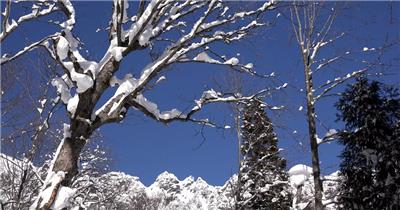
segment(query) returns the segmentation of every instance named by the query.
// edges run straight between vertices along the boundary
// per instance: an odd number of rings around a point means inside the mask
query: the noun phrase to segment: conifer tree
[[[340,166],[343,178],[340,184],[339,191],[339,200],[343,209],[395,209],[399,208],[400,187],[400,144],[399,131],[400,109],[400,100],[398,90],[394,88],[388,87],[376,81],[369,82],[365,76],[362,76],[357,79],[356,83],[348,87],[339,101],[336,106],[340,112],[338,119],[344,121],[345,125],[345,130],[340,132],[340,143],[344,145],[344,149],[341,155],[342,161]]]
[[[259,99],[253,99],[246,103],[243,112],[241,131],[242,138],[241,153],[243,158],[240,169],[241,176],[239,182],[240,189],[240,194],[237,207],[240,209],[289,209],[291,201],[289,191],[288,178],[285,171],[286,161],[279,154],[279,150],[277,144],[278,140],[276,134],[274,133],[272,124],[270,120],[267,116],[264,110],[265,106]]]

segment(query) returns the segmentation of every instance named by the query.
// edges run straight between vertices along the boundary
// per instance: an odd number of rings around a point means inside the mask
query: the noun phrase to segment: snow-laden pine
[[[246,102],[243,108],[243,118],[241,128],[241,154],[243,158],[241,162],[239,175],[237,203],[237,208],[242,209],[281,209],[285,210],[290,208],[291,202],[291,198],[287,174],[285,173],[286,161],[280,155],[280,151],[278,147],[278,140],[276,135],[273,130],[273,126],[270,120],[267,116],[265,110],[266,105],[257,97]]]

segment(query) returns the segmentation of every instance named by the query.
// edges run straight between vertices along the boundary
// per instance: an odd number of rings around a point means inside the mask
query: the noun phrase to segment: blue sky
[[[200,126],[196,124],[177,122],[166,125],[155,122],[137,111],[131,110],[129,116],[120,124],[106,125],[100,129],[105,138],[106,145],[110,150],[114,159],[112,170],[121,171],[139,177],[144,184],[149,185],[163,171],[173,172],[180,180],[188,176],[201,177],[211,184],[222,185],[237,169],[237,140],[233,129],[222,130]],[[291,25],[285,15],[277,16],[278,12],[287,15],[287,11],[276,10],[263,16],[263,20],[274,22],[274,26],[258,30],[248,39],[228,46],[220,45],[215,46],[228,56],[236,56],[245,63],[252,62],[257,72],[268,74],[275,72],[278,76],[272,80],[268,79],[253,78],[246,75],[242,75],[246,92],[255,91],[262,88],[289,83],[288,88],[265,99],[267,103],[278,106],[283,104],[286,108],[282,111],[267,111],[276,126],[280,146],[285,150],[281,153],[287,158],[288,167],[300,163],[309,164],[310,160],[309,154],[305,110],[298,111],[299,106],[304,106],[304,92],[300,91],[304,84],[304,76],[298,48],[293,37]],[[356,53],[350,58],[358,60],[346,60],[315,77],[315,83],[320,84],[328,79],[342,76],[363,66],[360,61],[374,59],[377,55],[362,51],[363,47],[380,47],[386,38],[392,40],[400,38],[399,17],[399,2],[353,2],[341,11],[335,23],[333,31],[338,32],[345,31],[351,34],[320,53],[323,59],[341,52],[351,51]],[[174,66],[165,73],[167,80],[145,95],[158,104],[161,110],[176,108],[184,110],[193,103],[194,99],[200,97],[202,91],[211,88],[218,89],[219,85],[230,86],[226,82],[230,69],[203,64],[187,64]],[[99,60],[107,48],[107,31],[96,32],[96,28],[107,28],[110,15],[112,2],[75,2],[77,21],[74,32],[84,44],[83,48],[88,50],[89,59]],[[24,44],[21,40],[29,39],[34,40],[55,29],[43,21],[24,25],[2,46],[3,50],[13,51]],[[336,110],[332,107],[337,98],[329,98],[318,103],[316,108],[318,117],[322,124],[318,124],[318,134],[322,137],[326,132],[326,128],[341,128],[341,124],[335,121]],[[320,156],[323,173],[330,173],[338,169],[340,146],[332,144],[320,146]],[[150,60],[147,51],[141,51],[127,57],[121,65],[120,77],[129,72],[137,75]],[[197,116],[208,118],[222,124],[232,125],[232,115],[228,105],[215,105],[205,109]],[[374,78],[389,84],[399,85],[399,66],[383,69],[391,75]],[[397,57],[397,66],[399,63],[398,56],[400,52],[398,46],[387,51],[383,57],[383,61],[388,62]],[[135,8],[137,2],[131,2],[131,8]],[[292,134],[295,129],[298,134]]]

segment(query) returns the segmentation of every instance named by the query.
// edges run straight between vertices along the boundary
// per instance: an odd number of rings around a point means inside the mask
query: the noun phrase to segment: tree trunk
[[[235,120],[237,136],[238,144],[238,171],[236,192],[236,196],[235,209],[238,210],[239,208],[239,202],[242,201],[241,196],[241,189],[242,191],[241,184],[241,138],[240,117],[240,113],[238,105],[236,105],[235,108],[236,113]]]
[[[66,174],[65,178],[62,183],[62,186],[70,186],[72,178],[78,173],[78,160],[83,147],[85,145],[86,141],[82,139],[70,138],[66,138],[57,157],[55,157],[56,159],[54,163],[53,170],[55,172],[61,171],[66,172]]]
[[[323,188],[322,181],[320,177],[320,167],[318,149],[318,145],[316,135],[315,111],[313,93],[312,74],[310,66],[307,63],[305,66],[305,77],[307,100],[307,113],[309,132],[309,137],[311,149],[312,163],[313,174],[314,180],[314,187],[315,195],[314,193],[315,201],[315,210],[323,210],[322,197]]]
[[[62,186],[66,187],[70,187],[73,179],[78,172],[78,161],[82,150],[86,143],[86,140],[90,137],[92,133],[92,129],[90,125],[86,122],[79,120],[71,120],[70,132],[71,136],[65,137],[61,144],[57,156],[53,157],[55,159],[53,165],[51,166],[54,173],[61,172],[65,172],[65,177],[58,183],[53,187],[51,196],[48,201],[43,201],[41,197],[38,198],[36,209],[41,210],[49,210],[57,198],[58,191]],[[49,183],[48,186],[44,186],[41,192],[52,186]]]

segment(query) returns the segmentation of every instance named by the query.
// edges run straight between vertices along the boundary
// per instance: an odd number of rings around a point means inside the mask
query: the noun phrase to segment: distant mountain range
[[[147,187],[141,183],[139,178],[120,172],[110,172],[97,177],[92,177],[87,175],[77,178],[75,187],[81,189],[73,202],[89,209],[122,209],[127,210],[146,209],[151,210],[155,209],[164,210],[207,210],[218,209],[225,210],[234,209],[234,187],[237,179],[236,175],[231,178],[222,186],[217,186],[209,185],[207,182],[200,178],[195,179],[190,176],[180,181],[174,174],[166,172],[161,173],[157,178],[154,183]],[[294,209],[310,209],[313,199],[313,186],[311,178],[310,168],[304,165],[296,165],[288,171],[294,199],[293,204]],[[22,162],[8,157],[2,154],[0,162],[0,176],[1,180],[0,193],[0,198],[3,203],[12,198],[6,190],[9,189],[11,183],[3,180],[10,176],[10,167],[5,158],[12,160],[14,164],[22,164]],[[328,209],[335,209],[335,199],[338,176],[337,172],[325,177],[324,188],[324,203],[327,204]],[[11,176],[15,177],[20,167],[11,167],[13,171]]]

